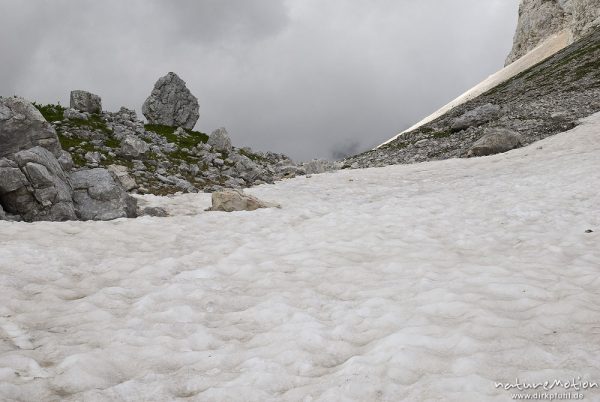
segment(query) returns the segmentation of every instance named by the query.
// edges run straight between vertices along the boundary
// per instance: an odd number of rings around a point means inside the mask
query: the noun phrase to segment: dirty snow
[[[235,213],[203,212],[209,205],[209,195],[183,195],[170,198],[144,197],[147,204],[164,206],[176,216],[107,222],[38,223],[34,224],[0,222],[0,400],[5,401],[398,401],[453,400],[458,401],[509,400],[509,392],[494,388],[494,381],[571,379],[600,380],[600,113],[575,130],[503,155],[342,172],[299,178],[249,190],[253,195],[282,204],[284,208]],[[600,390],[586,391],[586,400],[600,399]]]

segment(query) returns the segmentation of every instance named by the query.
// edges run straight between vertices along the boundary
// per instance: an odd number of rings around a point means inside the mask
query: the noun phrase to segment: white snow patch
[[[471,100],[479,96],[548,58],[572,43],[572,36],[568,29],[563,31],[548,38],[538,46],[528,53],[502,69],[492,75],[438,110],[412,126],[376,147],[376,149],[388,143],[393,141],[403,134],[410,132],[444,115],[454,108]]]
[[[232,213],[204,212],[211,200],[206,194],[143,198],[151,204],[164,206],[175,216],[106,222],[24,223],[0,222],[0,400],[37,401],[209,401],[454,400],[458,401],[509,400],[510,393],[494,388],[494,381],[569,379],[573,376],[600,382],[600,192],[600,113],[575,130],[499,156],[340,172],[294,179],[249,190],[255,196],[280,202],[284,208]],[[600,398],[599,390],[586,391],[586,400]]]

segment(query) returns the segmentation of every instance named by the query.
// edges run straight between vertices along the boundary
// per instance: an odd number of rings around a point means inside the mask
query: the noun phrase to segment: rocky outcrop
[[[61,149],[57,133],[32,104],[21,98],[1,98],[0,103],[0,152],[0,205],[2,212],[0,219],[23,220],[30,222],[37,221],[60,221],[81,219],[85,220],[92,219],[106,220],[124,216],[130,217],[135,215],[135,200],[125,192],[121,185],[116,182],[108,171],[104,169],[86,170],[70,173],[73,163],[72,157]]]
[[[71,91],[70,98],[70,108],[76,111],[83,112],[100,114],[102,111],[101,98],[97,95],[85,91],[79,90]]]
[[[31,103],[22,98],[16,97],[10,97],[6,98],[0,97],[0,157],[5,157],[20,151],[40,146],[48,150],[56,157],[60,157],[61,149],[57,135],[54,129]]]
[[[519,133],[512,130],[501,128],[491,128],[486,130],[484,134],[469,150],[467,156],[471,157],[478,156],[486,156],[506,152],[519,147],[522,146],[522,141]]]
[[[212,211],[222,211],[226,212],[241,211],[253,211],[262,208],[281,208],[279,204],[263,201],[253,196],[246,194],[241,190],[229,189],[212,193],[212,207],[207,210]]]
[[[199,106],[197,98],[192,94],[186,86],[186,83],[173,72],[169,72],[166,76],[162,77],[157,81],[151,94],[144,103],[142,108],[142,112],[150,124],[154,124],[175,127],[180,127],[191,129],[194,127],[199,117]]]
[[[519,19],[512,50],[506,61],[507,65],[529,52],[549,37],[562,31],[566,30],[570,33],[573,42],[588,34],[596,27],[600,25],[600,0],[522,0],[519,9]]]

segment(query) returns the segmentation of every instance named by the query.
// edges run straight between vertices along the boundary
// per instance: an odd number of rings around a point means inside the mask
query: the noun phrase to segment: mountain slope
[[[523,138],[523,143],[528,144],[573,127],[579,119],[600,111],[600,29],[592,33],[547,59],[478,97],[456,107],[440,117],[412,131],[405,133],[379,148],[345,159],[345,167],[362,167],[383,166],[391,164],[410,163],[466,156],[468,150],[484,133],[484,129],[491,127],[504,127],[518,131]],[[481,121],[477,121],[457,131],[455,122],[469,113],[477,114],[481,107],[490,104],[499,109],[498,113]]]

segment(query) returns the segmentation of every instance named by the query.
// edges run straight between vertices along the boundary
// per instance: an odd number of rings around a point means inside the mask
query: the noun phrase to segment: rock
[[[137,200],[126,193],[124,189],[118,184],[108,170],[100,168],[83,170],[72,173],[70,177],[73,188],[73,200],[75,204],[76,213],[81,220],[109,220],[126,217],[131,218],[136,217]]]
[[[482,137],[469,149],[468,154],[469,157],[476,156],[483,156],[506,152],[508,151],[522,146],[522,141],[520,135],[515,131],[503,128],[493,128],[485,131],[484,136]]]
[[[162,77],[157,81],[151,94],[143,104],[142,111],[149,123],[191,129],[194,127],[199,117],[199,106],[197,98],[191,94],[184,81],[173,72],[169,72],[166,76]]]
[[[240,190],[227,189],[225,190],[212,193],[212,207],[207,210],[210,211],[222,211],[226,212],[241,211],[253,211],[260,208],[280,208],[282,207],[278,204],[262,201],[255,197],[247,194]]]
[[[590,32],[595,27],[600,25],[600,0],[522,0],[519,9],[519,18],[512,49],[506,61],[506,66],[526,54],[551,36],[565,30],[570,33],[572,43]]]
[[[248,157],[233,152],[228,156],[234,166],[233,167],[237,174],[239,176],[247,182],[252,183],[259,177],[265,175],[264,169],[263,169]]]
[[[310,175],[311,174],[318,174],[333,171],[339,170],[341,164],[337,162],[316,159],[311,161],[303,163],[302,166],[306,174]]]
[[[211,133],[208,140],[207,144],[211,146],[215,150],[221,152],[231,152],[232,148],[232,144],[230,139],[228,133],[225,128],[219,128]]]
[[[6,212],[16,215],[29,222],[42,220],[55,221],[73,220],[77,218],[71,196],[71,188],[68,180],[58,161],[52,153],[44,148],[38,146],[30,149],[21,151],[11,156],[12,160],[6,158],[0,159],[0,204]]]
[[[60,165],[65,172],[68,172],[72,170],[74,166],[74,163],[70,153],[63,150],[60,155],[61,156],[57,159]]]
[[[55,130],[44,118],[36,108],[29,102],[22,98],[16,97],[0,98],[0,158],[14,154],[20,151],[40,146],[48,150],[58,158],[61,154],[61,147]]]
[[[167,211],[163,208],[159,207],[146,207],[138,214],[142,216],[161,217],[167,217],[168,215]]]
[[[107,169],[117,180],[121,185],[125,191],[130,191],[137,188],[138,186],[134,178],[130,177],[127,167],[119,165],[109,165]]]
[[[70,92],[70,108],[82,112],[95,113],[99,114],[103,112],[102,111],[101,98],[97,95],[85,91],[79,90],[75,90]]]
[[[130,157],[136,158],[144,154],[149,151],[149,145],[144,141],[132,135],[128,135],[123,139],[121,144],[120,153],[125,156]]]
[[[90,164],[94,164],[98,165],[101,161],[101,154],[98,152],[86,152],[85,156],[84,154],[84,159]]]
[[[452,121],[451,128],[453,132],[465,130],[470,127],[478,127],[496,118],[500,115],[501,108],[502,107],[488,103],[467,112]]]
[[[89,114],[83,113],[71,108],[69,108],[65,110],[63,114],[64,118],[71,119],[88,120],[89,118]]]

